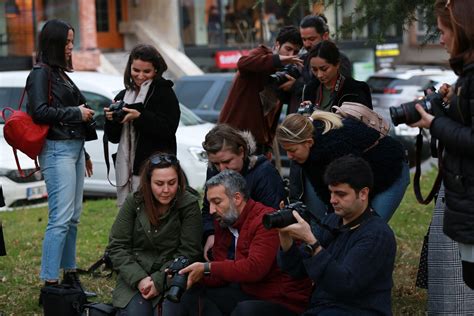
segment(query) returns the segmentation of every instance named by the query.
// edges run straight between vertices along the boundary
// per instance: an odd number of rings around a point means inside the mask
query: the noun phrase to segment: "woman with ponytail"
[[[290,114],[277,129],[276,137],[283,149],[287,151],[288,158],[294,161],[301,166],[303,170],[301,182],[303,186],[303,192],[290,192],[290,196],[305,202],[311,211],[321,218],[327,211],[331,212],[330,193],[324,182],[323,175],[328,164],[338,158],[351,153],[367,160],[373,169],[374,177],[374,188],[371,198],[371,206],[384,220],[389,221],[402,199],[409,182],[409,174],[402,145],[389,136],[381,138],[379,132],[358,120],[350,118],[342,118],[335,113],[320,111],[315,111],[311,117],[298,114]]]

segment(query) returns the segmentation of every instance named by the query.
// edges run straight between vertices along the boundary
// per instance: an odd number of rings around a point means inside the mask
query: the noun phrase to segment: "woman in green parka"
[[[129,195],[119,212],[110,232],[108,249],[114,268],[118,273],[116,287],[113,292],[113,305],[119,309],[118,315],[156,315],[158,302],[164,293],[165,271],[175,258],[182,256],[187,257],[192,262],[196,261],[202,253],[201,239],[202,233],[202,220],[198,200],[198,195],[185,188],[185,179],[178,160],[174,155],[166,154],[156,154],[147,159],[142,167],[140,175],[140,185],[137,192]],[[162,315],[175,315],[179,306],[166,300],[162,306]]]

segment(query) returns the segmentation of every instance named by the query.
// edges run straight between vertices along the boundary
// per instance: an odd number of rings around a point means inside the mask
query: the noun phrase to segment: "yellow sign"
[[[376,54],[377,57],[384,57],[399,56],[400,54],[400,50],[398,49],[391,49],[387,50],[376,50],[375,54]]]

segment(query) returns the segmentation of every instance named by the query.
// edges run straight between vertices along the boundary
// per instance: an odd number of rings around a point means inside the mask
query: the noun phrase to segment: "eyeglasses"
[[[175,155],[168,154],[158,154],[151,157],[150,156],[150,161],[152,165],[158,165],[164,163],[172,164],[173,165],[177,165],[179,162]]]

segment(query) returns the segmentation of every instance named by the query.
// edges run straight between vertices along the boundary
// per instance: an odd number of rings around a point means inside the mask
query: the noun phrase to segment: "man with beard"
[[[201,315],[259,315],[264,312],[273,315],[296,315],[302,312],[307,304],[311,290],[311,283],[308,277],[296,279],[283,272],[277,267],[276,258],[279,243],[277,230],[267,230],[263,227],[262,220],[264,215],[275,210],[250,199],[245,180],[241,174],[231,170],[224,170],[207,181],[207,198],[210,204],[210,212],[214,218],[215,238],[213,253],[214,260],[210,262],[197,262],[181,270],[180,274],[188,273],[188,289],[200,281],[202,283],[186,293],[183,297],[181,305],[186,305],[187,313],[183,311],[181,315],[190,314],[197,309],[199,304],[203,309]],[[197,287],[200,292],[200,300],[189,298]]]

